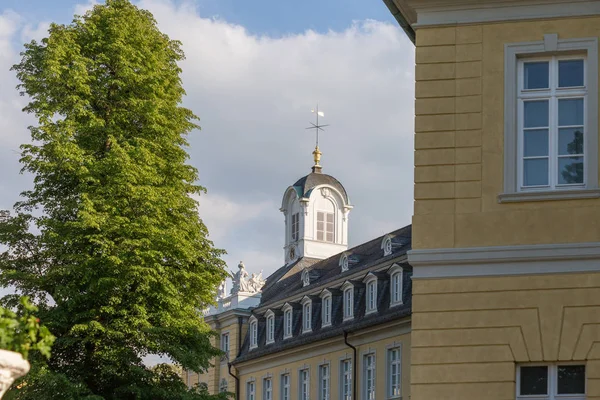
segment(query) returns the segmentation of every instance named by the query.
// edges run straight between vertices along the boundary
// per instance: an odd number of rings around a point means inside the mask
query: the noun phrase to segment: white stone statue
[[[222,299],[226,297],[226,281],[224,281],[219,285],[218,289],[217,296],[218,299]]]
[[[252,276],[249,279],[249,275],[242,261],[238,266],[239,271],[235,273],[231,270],[232,280],[233,286],[231,290],[231,294],[236,294],[240,292],[255,293],[260,291],[265,282],[262,276],[262,270],[258,275],[252,272]]]

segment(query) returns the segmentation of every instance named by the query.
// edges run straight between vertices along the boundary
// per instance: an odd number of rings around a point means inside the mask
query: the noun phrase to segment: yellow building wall
[[[600,399],[600,273],[576,274],[446,279],[419,281],[413,288],[412,387],[412,400],[446,399],[450,400],[487,399],[515,399],[515,363],[569,361],[586,361],[587,399]]]
[[[451,248],[552,243],[592,242],[600,240],[600,199],[511,203],[498,204],[497,195],[503,192],[504,98],[504,44],[509,43],[543,41],[543,34],[556,33],[560,39],[596,37],[600,35],[600,17],[556,19],[418,29],[416,42],[415,197],[413,224],[413,249]]]
[[[299,370],[308,367],[310,371],[310,399],[318,399],[318,383],[319,365],[330,363],[330,399],[339,399],[340,379],[340,364],[342,359],[353,359],[353,350],[343,344],[343,336],[333,341],[329,340],[319,345],[318,355],[308,357],[296,362],[289,362],[289,358],[299,353],[308,354],[307,348],[302,347],[279,353],[274,357],[262,357],[258,363],[259,367],[254,367],[252,362],[239,366],[240,388],[240,395],[239,400],[245,400],[247,396],[247,381],[255,379],[255,400],[263,399],[263,378],[270,375],[272,379],[274,399],[279,399],[281,387],[280,376],[284,373],[289,373],[291,378],[291,399],[299,399]],[[402,350],[402,399],[410,399],[410,333],[378,340],[371,341],[359,335],[349,336],[349,342],[357,347],[358,369],[358,383],[357,388],[359,395],[353,398],[359,399],[363,397],[362,360],[365,352],[374,352],[376,365],[376,399],[388,398],[386,391],[387,379],[386,373],[387,351],[391,345],[395,346],[400,345]],[[354,345],[356,341],[366,341],[359,345]],[[271,364],[265,369],[259,365]]]

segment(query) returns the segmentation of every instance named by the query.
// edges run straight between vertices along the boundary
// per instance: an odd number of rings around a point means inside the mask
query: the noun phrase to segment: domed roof
[[[336,189],[343,197],[345,203],[349,205],[349,199],[345,189],[341,183],[335,178],[329,175],[318,172],[313,172],[299,179],[293,186],[300,198],[309,197],[312,190],[319,185],[328,185]]]

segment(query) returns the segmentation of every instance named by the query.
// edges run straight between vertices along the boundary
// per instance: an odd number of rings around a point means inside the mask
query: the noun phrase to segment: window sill
[[[369,315],[377,313],[377,309],[372,309],[374,310],[369,310],[365,312],[365,315]]]
[[[249,350],[253,350],[259,347],[256,345],[253,346],[251,346],[250,345]]]
[[[500,193],[497,198],[499,203],[523,202],[538,201],[566,200],[579,199],[585,199],[600,198],[600,189],[579,189],[575,190],[565,190],[543,191],[518,192],[512,193]]]
[[[393,303],[390,303],[390,307],[394,307],[403,305],[403,302],[397,302]]]

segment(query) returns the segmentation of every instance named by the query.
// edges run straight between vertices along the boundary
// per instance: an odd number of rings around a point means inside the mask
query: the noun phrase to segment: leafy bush
[[[20,300],[20,306],[16,312],[0,307],[0,349],[21,353],[24,358],[27,359],[29,351],[36,350],[49,359],[51,346],[55,339],[54,337],[45,326],[40,325],[40,320],[33,313],[38,311],[37,307],[30,303],[28,297],[22,297]]]

